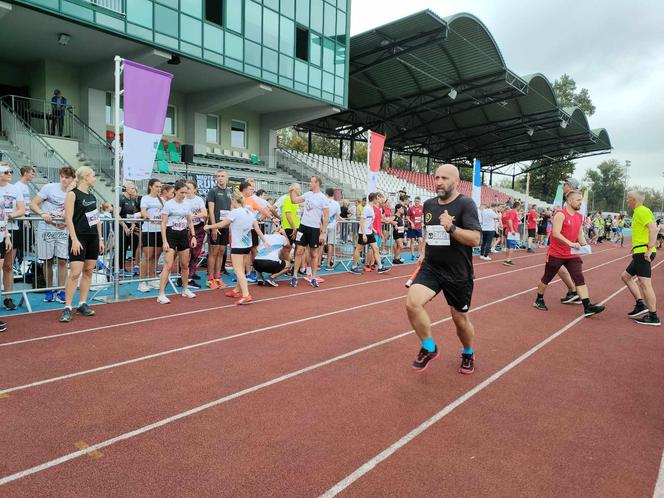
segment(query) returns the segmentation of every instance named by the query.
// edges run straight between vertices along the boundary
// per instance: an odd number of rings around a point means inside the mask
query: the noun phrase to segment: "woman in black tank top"
[[[102,226],[100,221],[96,198],[90,191],[95,184],[96,180],[94,171],[85,165],[77,169],[73,189],[66,194],[65,203],[65,221],[69,234],[69,250],[70,272],[65,284],[65,308],[60,317],[60,322],[70,322],[72,317],[72,304],[81,272],[79,305],[76,313],[85,316],[90,316],[96,314],[86,303],[91,284],[92,276],[99,255],[103,250]]]

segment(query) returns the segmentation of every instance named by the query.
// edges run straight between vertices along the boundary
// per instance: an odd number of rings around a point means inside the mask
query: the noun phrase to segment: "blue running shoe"
[[[255,283],[258,281],[256,272],[254,270],[247,275],[247,281],[250,283]]]
[[[297,277],[292,277],[290,280],[290,286],[294,288],[297,287],[298,281]]]
[[[55,298],[55,292],[50,290],[48,291],[47,291],[45,296],[43,300],[43,302],[50,303],[50,302],[54,302]]]
[[[311,286],[314,287],[318,288],[319,286],[319,284],[316,278],[312,278],[312,280],[310,282]]]
[[[56,296],[55,298],[57,302],[61,303],[65,303],[65,291],[59,291]]]

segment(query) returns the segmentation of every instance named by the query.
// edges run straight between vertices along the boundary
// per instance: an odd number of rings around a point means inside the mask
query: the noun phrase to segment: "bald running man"
[[[463,346],[460,374],[472,374],[474,370],[474,353],[473,348],[474,328],[468,317],[473,290],[474,276],[472,258],[472,248],[480,244],[481,228],[476,205],[472,200],[456,191],[460,181],[458,169],[454,165],[444,164],[435,171],[435,180],[437,196],[424,202],[423,217],[424,241],[419,256],[420,269],[407,295],[407,312],[409,320],[421,342],[421,349],[412,365],[413,371],[420,372],[427,368],[428,363],[439,355],[439,351],[432,337],[430,317],[423,307],[442,291],[449,306],[458,336]]]

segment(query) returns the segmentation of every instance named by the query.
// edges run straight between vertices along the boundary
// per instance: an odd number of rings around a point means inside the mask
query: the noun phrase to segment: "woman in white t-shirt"
[[[231,262],[237,278],[237,286],[224,294],[228,297],[237,298],[236,304],[241,305],[249,304],[253,299],[249,292],[245,268],[249,260],[252,247],[252,228],[268,250],[270,246],[262,232],[256,219],[255,213],[245,205],[245,197],[238,191],[234,191],[231,200],[232,209],[226,218],[220,222],[213,225],[205,225],[204,230],[208,231],[212,229],[222,229],[230,226],[231,244]]]
[[[139,273],[141,281],[138,287],[139,292],[149,292],[151,288],[159,288],[159,282],[156,278],[156,274],[157,262],[161,254],[163,244],[161,230],[161,213],[164,203],[160,196],[162,188],[161,182],[154,178],[149,180],[147,189],[149,193],[141,198],[140,207],[141,216],[144,221],[141,228],[141,237],[143,258],[141,259]],[[145,280],[149,278],[149,283]]]
[[[206,207],[206,203],[202,198],[197,195],[197,182],[191,179],[186,181],[189,188],[189,193],[187,197],[192,213],[196,241],[197,239],[196,247],[191,250],[191,255],[189,267],[190,285],[196,288],[201,288],[195,281],[196,275],[198,268],[200,256],[204,247],[206,233],[203,228],[208,216]]]
[[[195,294],[189,290],[188,281],[188,272],[190,256],[190,248],[196,248],[196,241],[190,205],[186,197],[190,189],[184,180],[178,180],[174,187],[175,197],[164,204],[161,213],[161,229],[163,244],[164,264],[160,278],[160,287],[157,302],[161,304],[167,304],[171,301],[165,296],[165,291],[176,255],[178,256],[183,288],[182,296],[188,298],[196,298]],[[187,237],[189,232],[193,238]]]

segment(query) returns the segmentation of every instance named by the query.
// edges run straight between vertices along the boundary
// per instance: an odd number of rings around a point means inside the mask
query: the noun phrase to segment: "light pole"
[[[664,185],[663,183],[662,190],[662,200],[661,205],[660,216],[664,215]],[[664,179],[664,172],[662,172],[662,176]]]
[[[631,161],[626,159],[624,168],[625,176],[624,190],[622,208],[622,212],[626,212],[625,209],[626,196],[627,192],[629,177],[629,170],[631,165]]]

